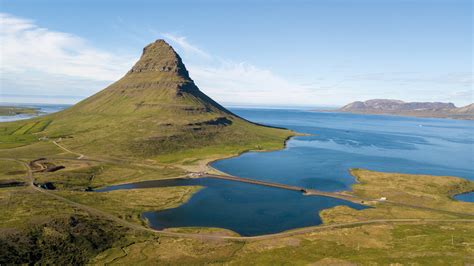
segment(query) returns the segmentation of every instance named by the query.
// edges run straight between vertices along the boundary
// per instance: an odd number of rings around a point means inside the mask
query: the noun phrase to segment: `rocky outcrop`
[[[456,109],[455,112],[461,114],[474,114],[474,103],[463,107],[461,107]]]
[[[168,43],[160,39],[146,46],[143,50],[142,56],[136,64],[132,68],[127,74],[128,75],[136,73],[153,72],[168,72],[173,73],[182,77],[185,79],[190,79],[189,74],[184,65],[180,57]]]

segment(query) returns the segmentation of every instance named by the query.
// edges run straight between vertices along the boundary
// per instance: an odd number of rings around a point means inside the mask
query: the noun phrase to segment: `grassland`
[[[199,187],[171,187],[167,188],[154,188],[139,190],[138,189],[106,192],[102,193],[96,193],[72,191],[60,191],[58,194],[73,201],[110,213],[120,218],[140,224],[146,225],[146,221],[141,220],[141,213],[148,211],[152,211],[178,207],[180,205],[186,202],[193,194],[199,190]]]
[[[108,163],[86,160],[56,159],[49,159],[48,162],[57,165],[65,166],[65,169],[55,172],[43,172],[35,174],[35,178],[39,183],[52,182],[60,189],[64,190],[81,191],[88,188],[97,188],[110,185],[136,182],[141,181],[174,178],[187,174],[179,168],[166,166],[144,166],[127,163],[122,162],[118,164]]]
[[[23,180],[26,173],[26,170],[23,165],[13,160],[0,160],[0,169],[4,169],[4,170],[0,172],[0,180]]]
[[[36,108],[21,107],[11,106],[0,106],[0,116],[12,116],[21,114],[34,115],[38,114],[38,109]]]
[[[377,198],[382,194],[393,196],[387,191],[403,193],[408,185],[411,189],[405,197],[395,198],[390,202],[372,202],[373,208],[358,211],[345,207],[336,207],[324,211],[320,214],[326,224],[377,219],[387,219],[373,224],[356,225],[287,236],[256,239],[247,241],[183,239],[161,237],[159,242],[143,239],[133,244],[118,248],[112,248],[98,255],[93,261],[100,264],[110,262],[125,264],[129,263],[148,264],[158,263],[171,264],[187,263],[192,264],[204,264],[208,263],[238,265],[256,264],[261,265],[279,265],[283,264],[300,265],[314,264],[319,265],[351,265],[355,264],[370,265],[408,264],[413,265],[466,265],[474,262],[474,221],[469,214],[474,214],[474,204],[457,202],[451,199],[451,194],[471,190],[474,184],[459,178],[418,175],[404,175],[393,173],[382,173],[358,169],[352,172],[360,182],[354,186],[354,194]],[[439,210],[430,204],[411,202],[411,208],[404,205],[411,196],[434,198],[443,206]],[[412,222],[389,222],[398,218],[420,218]],[[446,209],[455,213],[445,213]],[[387,185],[388,178],[392,184]],[[405,183],[408,178],[411,182]]]
[[[180,58],[166,42],[158,41],[146,47],[141,59],[124,77],[107,88],[72,107],[60,112],[31,119],[0,124],[0,182],[23,181],[24,186],[0,187],[0,264],[121,264],[259,264],[263,265],[286,264],[394,264],[461,265],[474,263],[474,204],[457,202],[451,199],[452,194],[473,190],[474,184],[459,178],[381,173],[358,169],[351,172],[359,181],[348,194],[363,198],[372,208],[358,211],[345,207],[332,208],[319,213],[324,222],[322,227],[308,228],[274,235],[251,238],[238,237],[234,232],[216,228],[173,228],[160,233],[150,229],[139,217],[143,211],[173,208],[188,200],[200,187],[173,187],[93,193],[85,190],[109,185],[182,176],[189,171],[205,171],[208,161],[236,155],[249,150],[265,151],[284,147],[284,141],[296,134],[291,131],[254,124],[234,115],[201,92],[190,78]],[[46,190],[33,184],[52,183],[56,190]],[[66,167],[57,171],[49,171],[45,165]],[[43,157],[42,163],[28,163]],[[387,197],[387,201],[376,201],[381,197]]]
[[[167,230],[191,235],[202,234],[203,238],[173,237],[129,228],[115,221],[34,191],[27,187],[0,188],[0,203],[2,207],[1,230],[6,233],[0,239],[9,250],[3,258],[9,261],[23,262],[32,261],[44,262],[59,261],[66,263],[79,262],[129,264],[233,264],[240,265],[254,263],[265,265],[276,264],[378,264],[383,265],[392,263],[437,265],[474,263],[474,223],[470,222],[474,213],[474,204],[454,201],[452,195],[472,190],[474,184],[461,178],[374,172],[355,168],[352,173],[358,180],[350,194],[366,199],[374,199],[365,203],[374,207],[360,211],[341,206],[322,211],[320,214],[325,225],[377,220],[374,224],[356,224],[335,228],[250,240],[234,240],[225,238],[236,234],[223,229],[179,228]],[[57,172],[40,172],[33,174],[38,183],[53,182],[57,188],[54,194],[142,227],[147,224],[139,218],[141,212],[175,207],[189,199],[199,188],[191,187],[156,188],[144,190],[129,190],[100,193],[83,192],[89,187],[96,188],[108,185],[181,176],[188,170],[199,170],[210,160],[239,153],[247,149],[273,149],[281,147],[286,133],[268,139],[267,144],[242,146],[215,146],[192,149],[139,159],[135,158],[127,159],[105,156],[101,157],[86,155],[86,159],[77,160],[77,154],[71,154],[53,144],[51,138],[40,140],[38,133],[25,133],[34,136],[32,143],[0,150],[0,157],[18,158],[26,162],[41,157],[48,157],[48,162],[67,167]],[[25,168],[19,162],[0,160],[1,170],[0,179],[11,180],[24,180]],[[419,219],[408,222],[390,222],[394,219]],[[74,148],[67,146],[69,142],[62,139],[60,143],[75,152]],[[69,223],[71,219],[78,222],[80,230]],[[382,197],[388,198],[385,202],[375,201]],[[58,247],[67,247],[68,253]],[[211,234],[218,238],[206,238]],[[43,230],[37,228],[53,228]]]
[[[358,211],[345,207],[337,207],[325,210],[320,214],[325,224],[350,223],[377,219],[382,221],[372,224],[356,224],[335,228],[244,241],[221,238],[237,234],[221,229],[189,228],[168,229],[168,231],[194,235],[203,233],[203,238],[174,237],[129,229],[111,220],[34,191],[28,187],[0,188],[0,202],[2,209],[1,227],[5,234],[0,240],[17,253],[6,252],[8,260],[19,262],[22,254],[32,260],[43,262],[61,261],[65,263],[88,261],[95,264],[113,263],[120,264],[231,264],[240,265],[254,263],[265,265],[278,264],[348,264],[353,263],[386,265],[390,263],[444,265],[461,265],[474,262],[474,224],[471,219],[474,212],[474,204],[452,201],[451,195],[473,190],[474,183],[459,178],[375,172],[356,168],[352,173],[359,181],[353,188],[352,194],[372,199],[387,197],[387,202],[374,201],[366,202],[374,208]],[[142,226],[146,225],[139,217],[141,212],[175,207],[185,202],[199,187],[179,187],[116,191],[104,193],[95,193],[80,191],[83,186],[102,186],[109,183],[123,183],[129,177],[134,180],[157,178],[169,178],[174,174],[182,173],[176,168],[152,166],[168,170],[160,171],[148,167],[66,159],[53,159],[54,164],[67,165],[64,170],[51,173],[34,173],[38,181],[64,183],[52,193]],[[16,161],[0,161],[2,166],[1,178],[24,178],[25,168]],[[63,245],[78,256],[63,256],[53,249]],[[414,221],[394,222],[390,220],[402,218],[419,218]],[[89,180],[92,173],[94,182],[86,183],[77,180]],[[71,220],[81,226],[70,226]],[[210,234],[217,238],[206,238]],[[83,237],[78,243],[77,237]],[[39,251],[33,254],[31,249]],[[14,248],[11,243],[18,243]]]
[[[234,117],[228,119],[233,123],[229,125],[193,125],[201,123],[194,120],[203,121],[214,121],[219,116],[206,114],[200,115],[196,118],[180,119],[180,123],[171,123],[175,115],[187,117],[185,113],[166,109],[157,117],[147,113],[128,115],[103,114],[97,115],[79,113],[70,116],[69,109],[61,113],[29,120],[4,123],[0,124],[0,155],[9,153],[13,157],[22,157],[25,151],[30,152],[30,157],[52,155],[52,153],[44,150],[36,151],[48,140],[57,140],[74,151],[92,156],[99,157],[117,158],[140,161],[145,159],[154,160],[159,163],[176,164],[188,164],[192,161],[197,165],[199,160],[208,160],[235,155],[247,150],[265,150],[278,149],[283,147],[285,139],[295,134],[291,131],[258,126]]]
[[[147,236],[143,233],[131,230],[103,216],[98,216],[86,209],[68,203],[46,193],[41,193],[29,186],[0,188],[0,264],[16,264],[33,262],[47,264],[83,264],[104,250],[116,246],[129,245],[132,238]],[[68,165],[75,169],[70,170],[80,174],[76,176],[64,175],[62,181],[66,183],[72,183],[58,189],[53,194],[106,211],[117,217],[132,221],[138,224],[143,223],[139,218],[139,214],[143,211],[176,207],[186,201],[199,187],[181,187],[152,189],[139,192],[135,190],[98,193],[76,191],[68,189],[78,181],[73,178],[81,178],[89,173],[91,168],[97,167],[97,165],[73,161]],[[13,179],[28,182],[25,166],[18,161],[0,160],[0,180],[8,180]],[[35,176],[42,175],[38,172]],[[60,163],[65,161],[54,161]]]
[[[392,173],[383,173],[361,169],[354,169],[350,172],[359,182],[353,185],[352,194],[363,198],[374,199],[379,199],[385,196],[387,200],[382,202],[378,201],[366,202],[376,207],[360,211],[356,211],[347,207],[339,206],[322,212],[321,215],[325,223],[332,223],[349,222],[370,219],[386,219],[407,218],[436,219],[459,218],[459,217],[474,219],[474,204],[466,202],[457,201],[452,199],[453,195],[470,191],[474,191],[474,182],[459,178],[444,176],[416,175]]]

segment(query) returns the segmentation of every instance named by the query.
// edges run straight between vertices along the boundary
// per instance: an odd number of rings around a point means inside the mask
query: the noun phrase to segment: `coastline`
[[[212,164],[213,163],[217,161],[233,158],[238,157],[245,153],[252,152],[260,152],[264,153],[265,152],[269,152],[281,150],[285,150],[287,147],[287,143],[293,138],[299,136],[308,136],[308,134],[300,133],[292,131],[292,132],[296,133],[286,138],[283,143],[283,147],[279,149],[256,150],[248,149],[250,150],[245,150],[236,154],[215,159],[213,159],[210,161],[206,162],[205,167],[211,172],[213,171],[219,174],[231,176],[233,176],[225,172],[213,167]]]
[[[382,113],[360,112],[352,112],[336,110],[310,110],[310,112],[325,113],[346,114],[370,115],[383,116],[404,117],[423,118],[440,119],[457,120],[470,121],[474,121],[474,116],[462,117],[463,116],[455,117],[457,116],[432,115],[426,114],[428,115],[418,114],[404,114],[386,113]]]
[[[451,195],[450,198],[453,200],[458,201],[462,201],[454,198],[454,197],[462,195],[474,193],[474,189],[473,189],[469,191],[465,191],[461,193],[456,193]],[[465,202],[467,201],[463,201],[461,202]]]

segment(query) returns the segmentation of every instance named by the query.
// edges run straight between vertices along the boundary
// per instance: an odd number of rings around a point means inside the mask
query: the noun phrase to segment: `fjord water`
[[[365,168],[379,171],[458,176],[474,180],[474,121],[386,116],[323,113],[295,110],[239,109],[232,109],[232,111],[249,120],[265,124],[290,128],[298,132],[312,134],[311,136],[299,136],[290,140],[284,150],[263,153],[255,152],[246,153],[240,156],[215,162],[213,166],[220,170],[238,176],[270,181],[329,191],[350,189],[350,185],[354,183],[354,178],[347,172],[351,168]],[[364,206],[337,199],[317,196],[305,196],[298,192],[230,181],[202,178],[151,181],[107,187],[97,191],[102,192],[121,189],[135,189],[152,187],[198,185],[204,187],[186,203],[176,208],[143,213],[143,217],[147,219],[152,227],[159,228],[194,226],[226,228],[247,236],[274,233],[295,228],[320,224],[319,211],[335,206],[344,205],[363,210]],[[455,196],[458,200],[473,201],[472,193]]]
[[[456,176],[474,180],[474,121],[375,115],[362,115],[343,113],[330,113],[293,110],[249,109],[236,108],[231,110],[241,116],[252,121],[270,125],[285,127],[301,133],[313,134],[309,136],[299,136],[288,141],[286,149],[272,152],[253,152],[245,153],[240,156],[215,162],[212,166],[227,173],[238,176],[287,184],[327,191],[347,190],[355,181],[349,173],[349,168],[363,168],[379,171],[420,174]]]
[[[339,199],[317,196],[304,196],[300,192],[239,182],[208,178],[201,178],[197,179],[180,179],[147,181],[136,183],[113,186],[97,190],[95,192],[103,192],[121,189],[132,189],[173,186],[201,186],[205,188],[198,192],[186,203],[176,208],[159,211],[144,212],[142,216],[147,219],[152,227],[158,229],[173,227],[185,227],[189,226],[226,228],[234,231],[244,236],[250,236],[274,233],[296,228],[317,225],[322,223],[318,211],[340,205],[345,205],[359,210],[367,207]]]
[[[471,193],[465,193],[457,195],[454,196],[454,199],[461,201],[469,202],[473,202],[474,204],[474,192],[469,192]]]
[[[298,132],[312,134],[311,136],[301,136],[291,139],[284,150],[269,152],[255,152],[245,153],[238,157],[218,161],[212,164],[215,168],[234,175],[328,191],[347,190],[356,181],[348,172],[350,168],[365,168],[379,171],[458,176],[474,180],[474,138],[473,133],[474,125],[473,121],[386,116],[322,113],[294,110],[232,109],[235,113],[249,120],[269,125],[286,127]],[[203,226],[227,228],[244,235],[258,235],[278,232],[294,228],[320,224],[319,211],[338,205],[344,205],[359,209],[365,207],[350,202],[324,197],[304,196],[298,192],[207,178],[202,180],[180,181],[180,185],[201,185],[207,187],[192,197],[189,202],[173,209],[144,213],[143,216],[156,228],[191,226]],[[152,184],[144,183],[137,187],[148,187]],[[160,186],[164,183],[154,183]]]
[[[38,114],[34,115],[28,114],[21,114],[9,116],[0,116],[0,122],[5,122],[21,120],[32,118],[41,115],[43,115],[60,111],[70,106],[71,105],[59,104],[13,104],[9,103],[4,105],[8,106],[12,106],[23,107],[34,108],[38,109]]]

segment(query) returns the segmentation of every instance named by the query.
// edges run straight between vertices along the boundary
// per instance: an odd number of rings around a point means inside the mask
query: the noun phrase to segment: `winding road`
[[[79,159],[79,160],[84,158],[85,156],[85,155],[78,153],[72,151],[63,146],[56,141],[52,141],[53,144],[57,146],[63,150],[67,152],[78,156],[77,159]]]
[[[39,188],[34,185],[34,179],[32,171],[28,163],[17,160],[13,160],[23,164],[27,171],[26,177],[29,185],[32,189],[40,193],[47,195],[72,206],[83,210],[91,214],[102,217],[106,219],[133,230],[149,232],[163,236],[191,238],[195,239],[206,240],[218,239],[223,240],[245,241],[270,239],[287,237],[291,236],[337,228],[376,224],[405,223],[415,223],[460,222],[474,222],[474,219],[378,219],[363,221],[322,225],[300,228],[288,231],[272,234],[244,237],[246,236],[230,236],[195,233],[183,233],[157,230],[130,222],[103,211],[97,209],[86,205],[75,202],[56,194],[51,191]]]
[[[344,223],[326,224],[315,226],[300,228],[288,231],[272,234],[244,237],[246,236],[231,236],[196,233],[186,233],[174,232],[163,230],[157,230],[127,221],[104,211],[70,200],[57,194],[52,191],[35,186],[34,181],[33,171],[28,163],[17,159],[7,158],[0,158],[0,160],[7,160],[19,162],[24,166],[27,172],[26,177],[29,187],[35,191],[47,195],[65,203],[94,215],[99,216],[125,227],[134,230],[147,232],[164,236],[192,238],[197,239],[219,239],[240,241],[259,240],[278,238],[331,229],[356,226],[376,224],[405,223],[414,223],[461,222],[474,222],[474,219],[420,219],[416,218],[412,219],[408,218],[404,219],[377,219]],[[308,195],[318,195],[342,199],[360,203],[365,200],[355,196],[343,194],[339,192],[326,192],[315,190],[310,190],[300,187],[293,186],[232,176],[228,175],[207,174],[207,173],[202,176],[236,181],[293,190],[297,191],[301,191]],[[386,203],[415,208],[465,216],[474,216],[474,214],[459,213],[450,211],[436,209],[420,206],[386,201]],[[78,158],[69,160],[88,160],[100,162],[112,162],[108,160],[93,159],[79,153],[74,152],[61,145],[55,141],[51,141],[57,146],[65,151],[78,156]],[[150,168],[156,168],[151,165]]]

